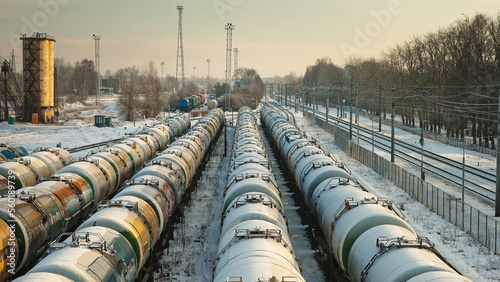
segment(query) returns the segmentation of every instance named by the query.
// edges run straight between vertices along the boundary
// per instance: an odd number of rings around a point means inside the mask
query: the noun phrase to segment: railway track
[[[70,153],[74,153],[90,149],[103,146],[108,146],[112,144],[116,143],[122,140],[122,138],[117,138],[119,139],[113,139],[105,141],[92,144],[71,148],[65,149]]]
[[[462,163],[456,161],[424,149],[424,170],[434,175],[459,186],[462,186]],[[465,180],[465,189],[491,202],[495,202],[495,195],[496,175],[473,167],[466,164],[465,171],[467,176]],[[420,166],[421,148],[395,139],[395,156],[400,159],[411,165]],[[390,144],[391,138],[377,132],[373,132],[373,142],[375,147],[390,154]],[[358,134],[358,125],[353,124],[353,139],[358,138],[362,141],[370,144],[372,141],[372,130],[359,126],[359,137]],[[328,115],[329,123],[335,123],[343,129],[349,132],[349,122],[331,115]],[[319,119],[326,121],[326,113],[315,111]],[[276,103],[275,103],[276,107],[284,108]],[[313,112],[308,109],[308,112]]]

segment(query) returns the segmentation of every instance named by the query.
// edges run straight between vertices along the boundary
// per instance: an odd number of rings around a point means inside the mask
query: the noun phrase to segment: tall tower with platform
[[[55,113],[54,100],[54,48],[55,38],[47,35],[46,33],[36,33],[29,37],[25,34],[20,38],[23,43],[23,65],[24,91],[23,116],[24,121],[32,121],[32,114],[38,114],[38,123],[49,123],[53,122]]]

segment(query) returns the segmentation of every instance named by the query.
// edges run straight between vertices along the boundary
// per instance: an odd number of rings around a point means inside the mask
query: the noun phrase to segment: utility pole
[[[298,101],[299,97],[299,92],[300,91],[296,90],[295,95],[295,113],[296,113],[300,112],[298,111],[299,107],[298,109],[298,104],[296,104],[300,101]]]
[[[15,52],[15,51],[13,48],[12,50],[9,63],[10,63],[10,67],[9,65],[10,71],[13,75],[14,74],[17,72],[16,69]]]
[[[206,60],[208,65],[207,80],[209,80],[210,76],[210,65],[211,61],[212,60],[208,59]]]
[[[164,74],[163,69],[164,71],[164,64],[166,63],[162,62],[161,63],[161,80],[160,78],[161,89],[163,92],[164,88]]]
[[[395,140],[394,125],[395,113],[394,109],[395,105],[394,98],[395,94],[395,90],[394,87],[391,91],[391,162],[394,163],[395,161],[395,155],[394,157],[395,151]]]
[[[302,104],[303,116],[307,115],[306,114],[306,109],[305,105],[306,107],[305,102],[306,104],[305,93],[307,92],[303,91],[302,98]]]
[[[206,59],[208,65],[207,78],[207,94],[209,93],[210,89],[209,90],[210,86],[210,65],[211,61],[210,59]]]
[[[423,192],[423,185],[424,187],[423,181],[425,180],[424,171],[424,167],[423,169],[424,163],[423,161],[424,157],[424,136],[423,132],[424,126],[424,109],[423,88],[422,86],[420,93],[421,111],[420,116],[421,114],[421,125],[420,123],[421,129],[421,179],[422,177],[421,185],[421,189]],[[417,188],[417,201],[419,198],[419,191]]]
[[[9,90],[8,87],[8,80],[7,74],[8,70],[8,66],[6,62],[4,62],[4,63],[1,67],[1,72],[3,73],[4,79],[4,86],[3,84],[4,90],[4,107],[5,105],[4,112],[4,120],[7,121],[8,121],[9,115],[9,101],[8,97],[9,95],[7,94]]]
[[[382,107],[382,85],[379,85],[379,114],[378,112],[379,118],[379,132],[383,131],[382,130],[382,119],[381,115]]]
[[[344,100],[343,85],[342,83],[340,87],[339,98],[339,109],[337,111],[338,113],[338,117],[343,118],[344,116]],[[339,112],[340,110],[340,114]]]
[[[316,107],[315,92],[315,88],[316,84],[314,83],[313,82],[312,97],[313,105],[312,103],[313,109],[313,119],[315,119],[316,115]]]
[[[162,62],[161,63],[161,77],[163,81],[164,74],[163,69],[164,71],[164,64],[166,63]]]
[[[178,14],[178,35],[177,50],[176,71],[176,83],[175,87],[178,88],[179,86],[179,77],[181,80],[181,87],[185,87],[185,82],[184,61],[183,40],[182,25],[182,12],[184,8],[181,5],[177,6]]]
[[[329,83],[325,82],[325,88],[326,104],[326,124],[328,124],[329,110],[329,101],[328,88],[328,84]]]
[[[283,102],[282,95],[283,93],[282,84],[279,84],[279,92],[280,94],[279,99],[279,103],[282,104]]]
[[[496,184],[496,198],[495,211],[495,215],[496,217],[500,217],[500,147],[497,143],[496,151],[497,155],[497,163]],[[498,139],[496,140],[500,140],[500,87],[499,90],[498,96],[499,98],[497,127],[497,135]]]
[[[464,207],[465,201],[465,135],[463,141],[462,139],[463,145],[463,150],[462,169],[462,228],[464,228],[465,216],[464,217],[465,205]]]
[[[351,77],[350,95],[350,107],[349,105],[350,111],[350,115],[349,132],[349,139],[352,140],[352,110],[353,96],[352,98],[353,90],[353,78]]]
[[[226,81],[226,85],[231,89],[230,85],[231,75],[231,71],[232,49],[232,31],[234,30],[235,26],[230,23],[229,23],[225,25],[225,30],[227,31],[226,52],[226,75],[225,79]]]
[[[287,107],[288,93],[288,84],[285,84],[285,107]]]
[[[358,105],[359,97],[359,89],[357,85],[356,90],[356,114],[357,132],[357,142],[359,146],[359,139],[360,141],[359,132],[360,123],[359,114],[359,109]]]
[[[100,89],[100,42],[101,36],[96,36],[94,33],[93,38],[95,41],[95,69],[97,78],[97,82],[96,101],[96,105],[98,105],[98,100]]]

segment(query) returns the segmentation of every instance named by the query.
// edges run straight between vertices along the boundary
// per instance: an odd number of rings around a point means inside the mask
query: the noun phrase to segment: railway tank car
[[[269,132],[286,165],[292,174],[305,202],[317,219],[330,247],[330,251],[340,267],[349,277],[351,281],[471,281],[455,270],[439,253],[427,238],[419,237],[413,229],[404,219],[404,215],[393,202],[376,196],[365,191],[350,174],[346,166],[338,162],[331,153],[322,148],[313,140],[308,138],[282,115],[281,111],[266,104],[261,110],[261,117]]]
[[[262,137],[256,123],[256,119],[249,107],[243,107],[238,114],[231,165],[224,194],[223,212],[223,220],[216,264],[214,268],[214,281],[218,282],[227,281],[305,281],[301,274],[301,267],[292,247],[288,232],[287,222],[283,212],[283,208],[277,183],[270,167]]]
[[[24,187],[33,186],[43,178],[51,175],[65,166],[70,164],[74,160],[70,153],[62,148],[37,148],[32,154],[13,159],[0,163],[0,175],[6,178],[10,178],[11,185],[13,185],[15,189],[20,189]],[[0,187],[0,193],[6,192],[7,187]]]
[[[210,150],[223,124],[223,110],[216,109],[209,113],[184,135],[172,143],[121,187],[116,195],[110,200],[101,201],[93,214],[76,228],[75,232],[60,237],[51,244],[44,256],[26,275],[19,277],[14,281],[35,281],[53,279],[60,281],[134,281],[152,253],[152,249],[165,229],[172,214],[191,181],[193,173]],[[195,152],[202,155],[192,158],[193,163],[181,161],[185,157],[190,156]],[[204,132],[210,136],[208,142],[201,141],[206,137],[199,132]],[[209,134],[207,128],[214,129],[214,135]],[[189,164],[195,166],[188,169]]]
[[[184,98],[179,101],[179,110],[182,111],[186,112],[198,107],[204,104],[205,100],[205,96],[202,94],[198,94],[196,95],[192,95],[188,97]]]
[[[221,107],[221,98],[215,98],[217,99],[213,99],[207,102],[207,106],[209,109],[213,109],[216,108]]]
[[[26,156],[29,154],[27,150],[22,146],[14,144],[6,144],[2,143],[1,145],[0,143],[0,161],[2,161],[17,158]]]
[[[9,183],[8,191],[0,199],[0,227],[3,231],[1,222],[14,226],[7,234],[14,242],[16,247],[13,251],[6,247],[2,252],[10,254],[14,252],[15,261],[10,265],[3,265],[0,271],[0,281],[9,276],[9,270],[17,272],[22,268],[31,264],[46,250],[49,243],[65,232],[74,230],[89,214],[92,210],[99,207],[99,203],[113,194],[128,179],[140,169],[143,165],[155,153],[163,149],[174,139],[170,136],[178,137],[188,130],[190,123],[187,115],[173,118],[151,128],[146,129],[139,134],[131,136],[101,151],[94,151],[93,154],[69,164],[73,159],[70,154],[61,148],[55,149],[41,150],[23,158],[28,158],[33,165],[36,158],[51,164],[43,171],[45,176],[36,179],[38,183],[25,187],[16,185],[16,179],[24,176],[15,170],[11,170],[9,175],[13,181]],[[0,165],[13,163],[15,169],[21,165],[30,170],[32,174],[41,175],[39,167],[28,166],[18,162],[7,162]],[[29,175],[28,171],[24,168],[23,173]],[[15,233],[15,239],[10,235]]]

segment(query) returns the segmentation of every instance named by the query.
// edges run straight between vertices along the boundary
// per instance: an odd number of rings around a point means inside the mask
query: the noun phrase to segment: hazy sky
[[[272,0],[61,0],[0,0],[0,56],[6,57],[15,49],[18,70],[21,69],[22,49],[19,37],[21,33],[45,32],[56,38],[55,55],[73,63],[84,58],[94,59],[94,44],[92,34],[101,35],[101,72],[131,65],[142,67],[150,60],[156,63],[161,72],[160,62],[165,62],[164,72],[175,76],[178,23],[177,5],[183,5],[183,29],[186,78],[192,76],[194,66],[198,77],[207,75],[207,58],[211,60],[211,76],[224,77],[226,38],[225,24],[231,22],[235,27],[233,34],[233,47],[239,48],[239,67],[253,67],[264,77],[287,74],[292,71],[302,76],[307,66],[313,64],[317,58],[330,57],[337,65],[343,65],[349,55],[377,56],[383,51],[414,36],[446,26],[465,15],[472,16],[478,12],[496,16],[500,8],[500,1],[496,0]]]

